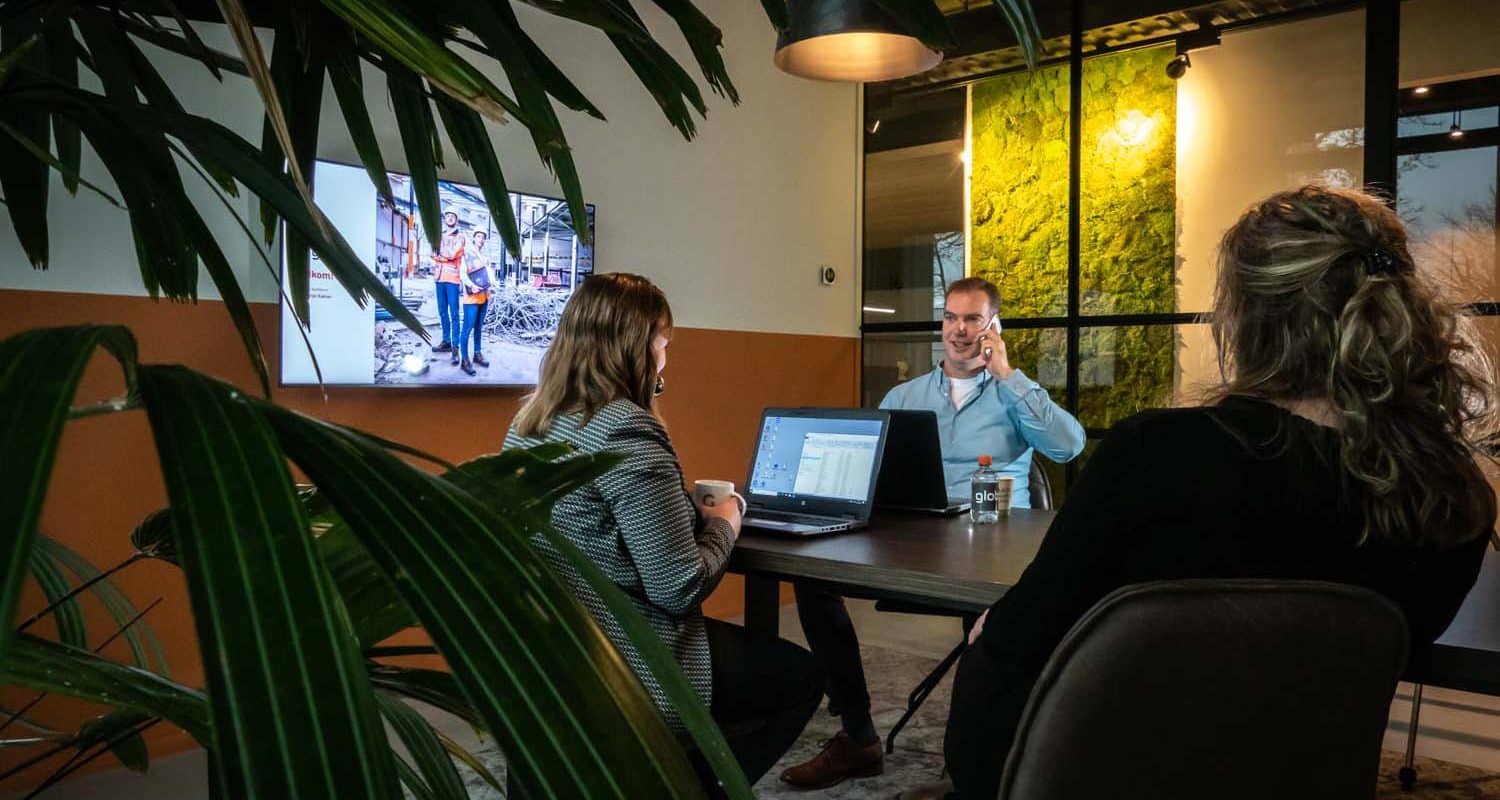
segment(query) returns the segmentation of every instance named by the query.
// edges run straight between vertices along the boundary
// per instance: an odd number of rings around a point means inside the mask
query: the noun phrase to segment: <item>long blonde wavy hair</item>
[[[581,410],[586,420],[608,403],[625,398],[655,415],[655,390],[658,375],[652,345],[656,335],[670,332],[673,324],[670,306],[661,290],[643,276],[625,273],[604,273],[586,278],[577,288],[561,314],[557,334],[541,362],[538,386],[527,398],[512,424],[519,435],[531,438],[545,436],[556,416]]]
[[[1497,427],[1495,380],[1490,361],[1468,332],[1467,322],[1415,268],[1402,222],[1379,198],[1357,191],[1310,186],[1272,195],[1246,213],[1222,238],[1213,328],[1226,393],[1287,401],[1327,401],[1340,441],[1347,502],[1363,511],[1365,539],[1444,549],[1493,530],[1497,497],[1480,466]]]

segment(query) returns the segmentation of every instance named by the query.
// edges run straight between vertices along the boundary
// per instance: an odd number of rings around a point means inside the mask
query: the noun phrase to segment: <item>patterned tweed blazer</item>
[[[701,603],[722,578],[733,544],[733,529],[723,520],[711,519],[704,523],[685,489],[682,470],[664,427],[651,413],[626,400],[618,400],[602,408],[586,423],[580,413],[559,416],[543,438],[521,437],[512,430],[503,442],[506,448],[562,441],[585,453],[610,451],[624,455],[624,461],[604,476],[562,498],[552,511],[552,525],[598,565],[633,601],[674,656],[705,705],[711,701],[711,669]],[[532,542],[575,592],[636,673],[673,728],[682,728],[677,712],[666,699],[657,680],[596,593],[555,549],[538,536]]]

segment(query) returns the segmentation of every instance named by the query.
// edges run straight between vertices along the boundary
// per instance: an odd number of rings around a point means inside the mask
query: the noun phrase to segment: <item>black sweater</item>
[[[1057,644],[1083,613],[1115,588],[1139,582],[1185,578],[1247,578],[1314,579],[1363,585],[1385,594],[1405,612],[1414,645],[1432,642],[1448,626],[1476,578],[1488,537],[1477,531],[1470,542],[1444,552],[1419,552],[1379,543],[1359,544],[1363,514],[1341,499],[1337,432],[1259,400],[1233,396],[1216,406],[1146,412],[1121,422],[1099,446],[1068,495],[1035,558],[1012,589],[990,609],[975,651],[966,656],[955,685],[947,751],[956,782],[982,773],[978,786],[959,786],[965,796],[994,796],[987,778],[999,779],[998,766],[953,763],[980,757],[1002,763],[1032,685]]]

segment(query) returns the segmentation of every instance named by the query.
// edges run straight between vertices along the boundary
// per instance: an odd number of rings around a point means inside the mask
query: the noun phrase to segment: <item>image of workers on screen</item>
[[[512,192],[504,209],[491,209],[478,186],[439,180],[437,235],[428,236],[411,177],[388,172],[389,199],[377,192],[363,168],[319,160],[316,165],[313,190],[316,202],[356,253],[421,324],[427,339],[395,318],[390,309],[357,302],[315,258],[309,272],[309,325],[299,336],[291,309],[282,310],[282,381],[287,384],[410,386],[417,385],[535,385],[543,352],[550,346],[562,309],[575,286],[594,272],[594,250],[575,233],[571,212],[564,200]],[[519,257],[505,248],[500,229],[506,217],[514,217],[519,234]],[[593,206],[587,206],[589,231],[593,228]],[[308,351],[317,354],[316,370]]]

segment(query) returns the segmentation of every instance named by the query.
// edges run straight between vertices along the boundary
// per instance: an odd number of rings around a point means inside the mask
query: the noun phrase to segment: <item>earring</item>
[[[665,389],[665,383],[664,378],[659,374],[656,379],[653,395],[654,397],[662,395]]]

